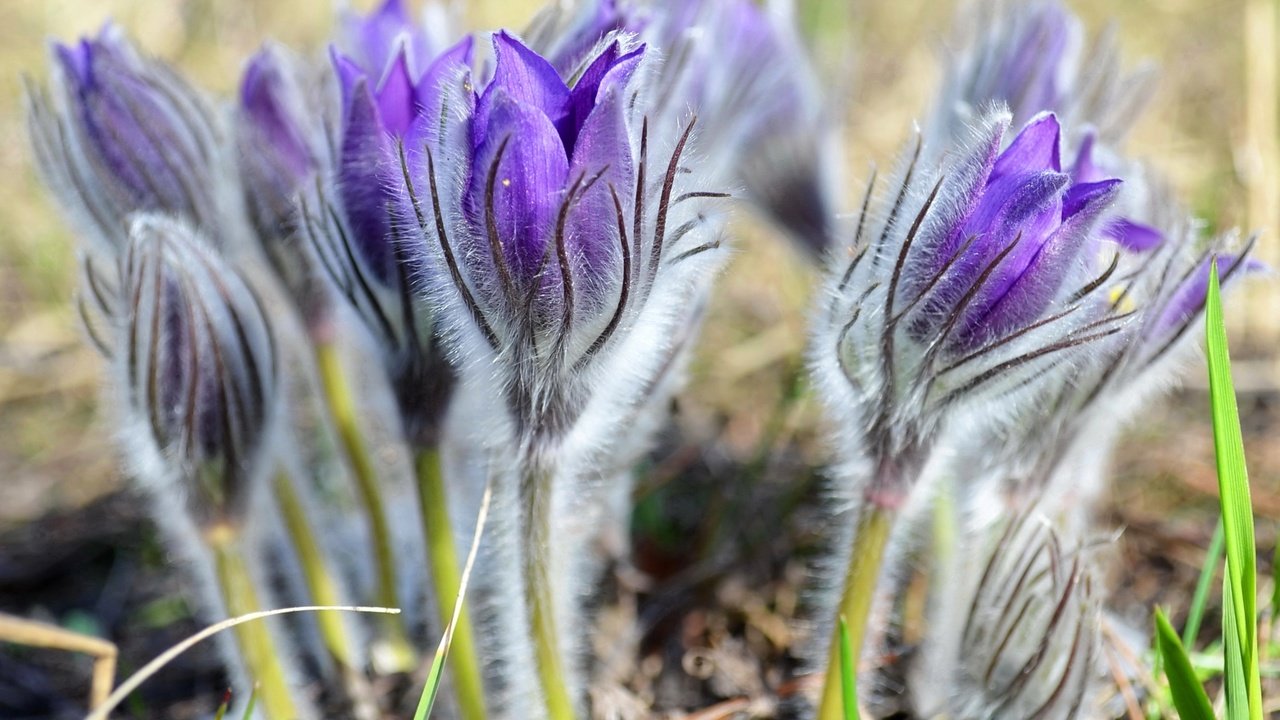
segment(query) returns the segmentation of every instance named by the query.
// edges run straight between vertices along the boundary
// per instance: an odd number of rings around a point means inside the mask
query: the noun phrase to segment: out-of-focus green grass
[[[7,502],[0,505],[0,524],[32,518],[50,504],[74,503],[114,485],[115,463],[104,423],[93,421],[102,364],[82,341],[69,298],[75,288],[74,244],[32,170],[21,111],[19,73],[44,80],[46,38],[73,39],[113,17],[148,51],[172,61],[199,84],[226,97],[234,92],[241,63],[268,36],[295,47],[320,51],[332,25],[333,9],[329,2],[230,0],[4,0],[0,13],[0,325],[0,477]],[[1070,3],[1095,31],[1114,17],[1129,60],[1150,59],[1164,66],[1159,93],[1131,135],[1130,149],[1170,176],[1186,201],[1216,227],[1245,222],[1245,187],[1239,169],[1245,149],[1244,0],[1145,0],[1123,3],[1083,0]],[[729,450],[748,457],[755,453],[801,361],[813,275],[807,263],[743,211],[736,257],[719,291],[707,327],[684,422],[695,428],[718,426]],[[952,4],[926,0],[869,0],[848,6],[849,27],[827,26],[814,46],[855,60],[824,59],[832,85],[848,89],[845,153],[846,207],[852,207],[870,163],[888,164],[916,118],[924,117],[938,79],[937,60],[953,14]],[[523,26],[537,5],[529,0],[485,0],[464,5],[473,27]],[[810,434],[817,418],[812,406],[788,407],[779,427],[784,437]],[[1264,256],[1276,259],[1274,232],[1264,237]]]

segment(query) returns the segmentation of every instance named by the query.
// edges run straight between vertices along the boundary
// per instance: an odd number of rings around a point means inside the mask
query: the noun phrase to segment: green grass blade
[[[471,545],[462,573],[451,619],[438,646],[414,716],[414,720],[426,720],[430,714],[439,691],[445,665],[451,643],[463,609],[466,592],[485,526],[492,495],[491,485],[484,490]]]
[[[1214,720],[1212,706],[1204,689],[1197,677],[1184,647],[1173,628],[1161,610],[1157,608],[1155,612],[1157,646],[1170,687],[1174,705],[1178,712],[1181,720]]]
[[[228,710],[231,699],[231,692],[229,689],[225,694],[214,715],[214,720],[223,720]]]
[[[1216,259],[1211,265],[1206,302],[1206,341],[1215,448],[1227,565],[1227,584],[1231,601],[1224,609],[1224,615],[1229,614],[1247,694],[1250,718],[1260,720],[1262,715],[1256,632],[1256,549],[1251,501],[1237,406],[1231,374],[1228,346],[1224,324]]]
[[[242,720],[250,720],[253,718],[257,699],[257,685],[255,684],[250,693],[248,702],[242,715]]]
[[[1229,578],[1224,578],[1223,589],[1224,606],[1223,619],[1224,687],[1226,699],[1226,720],[1250,720],[1250,713],[1247,684],[1245,679],[1244,656],[1240,643],[1240,635],[1236,626],[1235,613],[1230,610],[1233,604],[1233,591]]]
[[[859,720],[858,704],[856,690],[856,682],[857,668],[853,656],[852,645],[845,616],[841,615],[840,620],[840,667],[842,687],[844,716],[845,720]]]
[[[1224,548],[1224,536],[1223,525],[1220,516],[1211,539],[1188,613],[1181,640],[1184,647],[1193,648],[1199,633],[1213,579],[1221,561]]]
[[[1271,599],[1271,613],[1273,618],[1280,616],[1280,541],[1278,541],[1273,551],[1272,562],[1273,593]]]

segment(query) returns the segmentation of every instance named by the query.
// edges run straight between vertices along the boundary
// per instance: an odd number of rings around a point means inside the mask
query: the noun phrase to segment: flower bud
[[[200,96],[163,63],[142,57],[115,26],[108,25],[98,35],[71,46],[55,44],[51,52],[54,69],[52,101],[37,92],[32,94],[29,124],[41,172],[79,222],[81,231],[93,237],[99,251],[112,258],[128,234],[128,217],[134,212],[153,211],[179,216],[207,231],[217,228],[217,186],[211,170],[216,161],[215,133],[211,113]]]
[[[128,419],[126,440],[136,451],[145,480],[161,483],[161,492],[170,485],[186,499],[186,506],[201,527],[236,523],[242,516],[252,487],[268,471],[271,430],[276,406],[277,360],[268,319],[255,292],[185,224],[158,216],[144,215],[134,220],[121,262],[122,296],[126,301],[115,362],[118,388]]]

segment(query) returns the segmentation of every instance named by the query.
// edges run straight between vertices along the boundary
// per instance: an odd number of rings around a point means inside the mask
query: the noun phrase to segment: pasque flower
[[[580,699],[577,674],[560,656],[576,644],[555,631],[581,625],[565,622],[579,600],[568,588],[574,568],[590,550],[576,545],[563,526],[591,507],[593,468],[613,451],[679,349],[683,329],[693,321],[708,271],[721,255],[718,218],[708,202],[722,194],[706,190],[681,169],[692,160],[692,121],[665,143],[666,132],[651,131],[648,49],[616,38],[600,46],[568,83],[550,62],[505,31],[493,35],[495,59],[492,80],[477,93],[467,72],[457,72],[442,84],[447,123],[431,112],[415,122],[401,148],[409,217],[418,228],[427,288],[446,310],[447,336],[460,362],[463,386],[482,395],[501,421],[492,446],[510,454],[519,495],[523,585],[549,715],[565,718]]]
[[[987,113],[967,143],[944,155],[918,144],[877,208],[874,180],[856,222],[853,243],[832,266],[814,341],[814,369],[836,429],[834,436],[844,464],[835,490],[856,510],[848,523],[853,536],[847,562],[856,564],[847,577],[840,606],[860,636],[891,523],[918,479],[946,421],[964,418],[970,429],[1012,417],[1068,369],[1091,359],[1089,348],[1122,330],[1126,317],[1117,309],[1097,302],[1116,266],[1114,262],[1099,269],[1094,259],[1102,247],[1096,229],[1122,185],[1118,178],[1078,179],[1061,163],[1061,125],[1050,112],[1033,117],[1006,145],[1007,113]],[[829,672],[819,717],[834,717],[839,711],[839,686]],[[937,157],[944,158],[937,173],[926,168]]]
[[[217,229],[224,186],[217,182],[219,165],[212,114],[201,97],[166,65],[140,55],[117,27],[108,24],[97,35],[70,46],[56,43],[52,46],[53,92],[48,96],[34,87],[29,90],[29,126],[39,168],[90,243],[90,249],[98,259],[113,257],[128,236],[128,217],[136,211],[159,211],[186,217],[199,228]]]
[[[160,489],[183,497],[201,527],[239,523],[254,488],[272,467],[267,449],[276,412],[277,359],[269,322],[256,294],[192,229],[179,222],[146,214],[135,219],[121,262],[121,292],[114,307],[121,322],[113,357],[122,404],[133,419],[126,434],[134,453],[148,470],[141,476],[184,485]]]
[[[1073,718],[1088,712],[1099,682],[1097,669],[1101,646],[1101,610],[1094,565],[1094,550],[1045,512],[1053,508],[1031,503],[1007,517],[967,523],[946,555],[947,570],[934,594],[926,618],[928,630],[917,654],[911,658],[904,695],[916,716],[946,715],[967,720],[995,717]]]
[[[851,426],[866,430],[873,452],[907,456],[931,435],[943,413],[973,398],[1001,396],[1003,405],[1014,405],[1032,378],[1070,359],[1073,350],[1118,331],[1120,316],[1094,311],[1086,301],[1098,294],[1110,270],[1090,267],[1099,244],[1093,232],[1121,186],[1116,178],[1079,183],[1061,166],[1059,121],[1051,113],[1035,117],[1001,150],[1008,116],[988,115],[974,137],[937,176],[923,170],[919,146],[887,198],[884,213],[870,206],[875,188],[869,189],[852,245],[831,271],[829,302],[821,316],[815,356],[819,372],[847,402],[834,402],[853,417]],[[874,490],[900,494],[905,489],[891,476],[873,482]]]

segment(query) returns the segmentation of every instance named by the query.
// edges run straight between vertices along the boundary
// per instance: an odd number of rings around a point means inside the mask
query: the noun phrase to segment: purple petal
[[[410,70],[419,71],[418,63],[424,63],[432,56],[424,33],[414,23],[403,0],[387,0],[365,18],[353,13],[345,13],[342,19],[342,33],[344,50],[357,58],[359,66],[367,73],[380,79],[394,60],[397,49],[404,46],[409,57]]]
[[[330,46],[329,51],[331,61],[338,79],[341,92],[344,114],[350,105],[354,96],[354,88],[359,84],[368,82],[369,75],[350,57],[344,54],[335,46]]]
[[[484,93],[481,102],[482,107],[486,106],[488,97],[499,90],[512,100],[538,109],[555,124],[564,117],[569,96],[569,89],[549,62],[505,31],[500,31],[493,36],[496,64],[494,78]]]
[[[1160,342],[1200,314],[1203,310],[1207,295],[1211,258],[1206,258],[1171,294],[1160,311],[1147,337]],[[1229,274],[1232,279],[1248,274],[1267,270],[1266,264],[1251,257],[1243,259],[1236,255],[1224,254],[1218,256],[1217,270],[1220,281],[1226,282]]]
[[[602,93],[602,85],[607,81],[610,86],[625,86],[641,60],[644,50],[643,46],[623,56],[619,56],[621,49],[618,43],[614,42],[591,63],[571,91],[568,103],[566,116],[557,124],[568,155],[572,156],[578,136]]]
[[[260,141],[257,145],[261,151],[269,152],[271,157],[265,159],[267,163],[281,171],[293,186],[312,169],[314,161],[291,99],[286,70],[281,67],[279,55],[266,47],[252,57],[242,78],[240,100],[243,117]]]
[[[1064,220],[1101,201],[1108,202],[1114,197],[1122,183],[1120,179],[1110,179],[1097,182],[1076,184],[1071,186],[1064,195],[1062,215]]]
[[[382,79],[377,90],[377,102],[384,128],[393,135],[402,136],[408,129],[416,113],[414,85],[408,65],[407,49],[402,45],[399,51],[395,54]]]
[[[428,124],[437,126],[443,121],[441,116],[445,109],[443,101],[445,90],[442,85],[468,73],[472,65],[474,41],[469,34],[434,60],[416,85],[414,92],[418,109],[418,116],[426,116]],[[416,137],[421,142],[421,132]],[[414,144],[406,142],[407,147]],[[432,130],[433,134],[439,131]]]
[[[578,138],[569,173],[571,180],[596,180],[577,200],[568,222],[567,241],[574,257],[581,259],[579,284],[594,301],[601,302],[610,297],[616,275],[611,269],[616,261],[620,241],[616,227],[616,209],[610,187],[615,190],[624,203],[633,182],[633,163],[631,143],[625,116],[625,82],[614,83],[611,79],[601,84],[599,101],[587,119]]]
[[[1125,249],[1132,252],[1141,253],[1151,251],[1163,244],[1165,238],[1162,232],[1152,226],[1126,218],[1116,218],[1105,225],[1101,234],[1114,240]]]
[[[501,87],[485,92],[489,104],[485,118],[484,142],[476,148],[466,205],[469,218],[482,235],[487,232],[487,193],[489,176],[500,151],[504,149],[494,178],[492,208],[497,232],[506,261],[516,277],[526,284],[534,282],[545,250],[547,238],[560,206],[568,170],[568,164],[563,145],[553,124],[540,109],[510,97]]]
[[[1071,173],[1075,183],[1089,183],[1101,181],[1107,177],[1094,161],[1093,152],[1096,140],[1096,132],[1089,131],[1084,134]]]
[[[385,174],[391,160],[391,145],[382,125],[378,109],[365,82],[361,81],[352,88],[352,100],[347,107],[338,173],[339,193],[351,231],[354,248],[380,281],[387,282],[394,271],[387,206],[391,199]]]
[[[1042,113],[1027,123],[997,160],[992,173],[992,180],[1008,175],[1016,175],[1051,170],[1057,172],[1061,171],[1059,139],[1060,139],[1060,127],[1056,116],[1051,113]]]
[[[1119,181],[1092,184],[1092,189],[1075,200],[1080,206],[1071,214],[1063,213],[1063,222],[1046,240],[1020,270],[997,280],[995,300],[974,324],[982,330],[975,338],[994,339],[1013,332],[1038,319],[1053,302],[1083,251],[1089,244],[1090,232],[1097,218],[1114,199],[1119,189]]]

